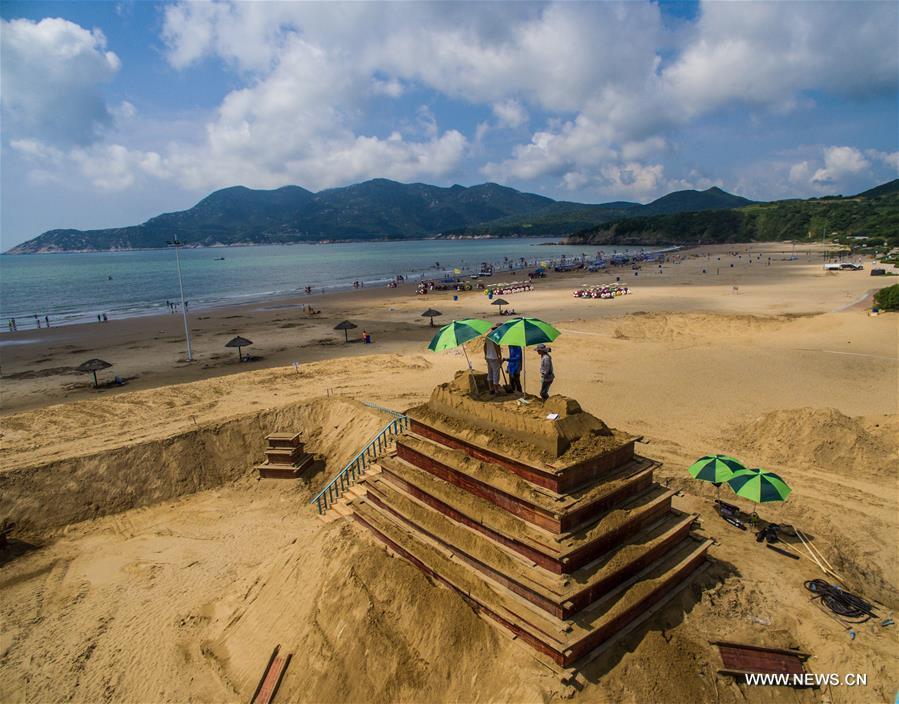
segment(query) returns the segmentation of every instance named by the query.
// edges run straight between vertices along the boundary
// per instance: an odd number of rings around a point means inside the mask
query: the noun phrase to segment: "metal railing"
[[[369,402],[363,402],[364,405],[392,416],[399,418],[405,418],[405,415],[403,413]]]
[[[316,504],[318,513],[322,514],[329,509],[331,505],[365,473],[368,466],[390,446],[398,435],[408,428],[408,418],[401,414],[374,406],[370,404],[365,404],[397,416],[377,433],[366,445],[316,496],[311,499],[310,504]]]

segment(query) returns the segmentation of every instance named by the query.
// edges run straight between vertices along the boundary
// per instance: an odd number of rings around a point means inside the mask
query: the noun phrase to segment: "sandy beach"
[[[869,315],[871,294],[894,279],[874,279],[865,271],[824,272],[821,248],[778,244],[695,247],[662,265],[549,275],[532,292],[503,295],[517,313],[546,319],[563,333],[552,345],[557,377],[551,392],[569,396],[610,425],[644,437],[643,452],[664,462],[656,477],[679,491],[675,507],[700,514],[701,534],[715,539],[710,567],[656,616],[590,664],[578,686],[563,685],[522,646],[480,619],[455,593],[440,587],[346,521],[321,523],[307,501],[387,421],[364,401],[400,411],[420,402],[465,364],[461,351],[433,354],[425,348],[435,330],[420,314],[429,307],[443,312],[436,324],[470,316],[502,321],[482,292],[414,294],[414,287],[371,289],[214,309],[191,316],[195,361],[186,363],[181,316],[169,315],[29,331],[3,336],[0,459],[0,515],[17,521],[15,549],[0,567],[0,701],[248,702],[275,643],[296,654],[277,700],[305,702],[488,701],[863,702],[892,700],[899,682],[897,629],[874,620],[850,631],[810,600],[804,581],[824,576],[810,559],[792,560],[760,547],[752,534],[730,527],[714,512],[714,488],[691,481],[684,470],[700,455],[723,451],[780,473],[794,489],[786,504],[761,508],[762,517],[801,526],[853,590],[876,604],[884,620],[899,604],[898,368],[899,328],[895,314]],[[807,689],[749,687],[717,675],[716,637],[803,649],[813,672],[867,673],[868,686]],[[257,481],[252,471],[268,431],[301,431],[322,465],[297,482]],[[97,389],[71,369],[92,356],[114,363],[100,381],[122,376],[126,385]],[[610,301],[574,299],[574,288],[613,281],[619,276],[633,293]],[[253,361],[240,363],[224,343],[237,333],[252,340]],[[526,352],[527,390],[537,392],[537,354]],[[356,323],[348,345],[334,326],[344,319]],[[372,346],[357,342],[362,329],[372,334]]]

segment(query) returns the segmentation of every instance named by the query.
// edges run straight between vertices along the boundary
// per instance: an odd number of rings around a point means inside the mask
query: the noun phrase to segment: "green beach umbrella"
[[[524,347],[538,344],[551,342],[557,338],[561,333],[551,325],[539,319],[519,317],[508,321],[500,326],[488,336],[499,345],[507,345]]]
[[[524,347],[551,342],[557,338],[561,333],[551,325],[539,319],[519,317],[508,321],[487,336],[499,345]],[[522,361],[523,383],[521,388],[526,389],[526,371],[523,354]]]
[[[747,469],[740,461],[727,455],[717,454],[702,456],[692,465],[687,470],[694,479],[720,484],[732,478],[736,472]]]
[[[454,320],[441,328],[432,339],[427,348],[433,351],[441,351],[462,346],[469,368],[472,368],[463,344],[468,341],[479,337],[491,329],[492,325],[489,321],[479,319],[469,318],[470,319]]]
[[[737,472],[727,482],[737,495],[757,503],[780,502],[785,501],[791,492],[791,490],[778,474],[759,468],[749,468]]]

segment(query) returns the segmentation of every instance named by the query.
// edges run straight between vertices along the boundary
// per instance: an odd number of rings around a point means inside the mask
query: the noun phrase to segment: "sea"
[[[383,286],[398,276],[414,281],[476,274],[484,262],[499,268],[520,270],[561,261],[563,257],[591,257],[654,251],[650,248],[564,246],[544,238],[421,240],[179,249],[185,300],[190,311],[294,295],[311,286],[315,294],[351,288],[357,280],[368,286]],[[8,320],[15,317],[19,330],[36,327],[35,315],[56,325],[96,322],[98,314],[114,319],[168,312],[168,302],[180,300],[175,250],[170,249],[91,253],[64,253],[0,256],[0,332],[9,333]]]

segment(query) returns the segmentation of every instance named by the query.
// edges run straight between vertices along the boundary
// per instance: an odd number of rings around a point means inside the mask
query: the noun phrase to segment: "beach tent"
[[[225,347],[238,349],[239,359],[241,361],[243,361],[242,353],[241,348],[245,346],[249,346],[255,343],[245,338],[238,336],[236,336],[225,344]]]
[[[434,322],[433,318],[437,316],[441,316],[442,314],[441,312],[434,309],[429,309],[422,313],[422,317],[426,317],[430,318],[430,326],[434,326]]]
[[[345,320],[335,326],[334,330],[343,330],[345,333],[345,341],[348,342],[348,330],[357,328],[358,326],[351,322]]]
[[[76,371],[84,373],[89,372],[93,374],[94,386],[98,388],[97,371],[109,368],[113,365],[101,359],[91,359],[83,363],[76,368]]]

